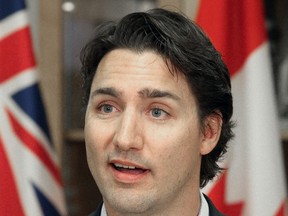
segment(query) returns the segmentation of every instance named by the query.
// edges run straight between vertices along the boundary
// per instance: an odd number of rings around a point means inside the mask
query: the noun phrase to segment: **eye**
[[[109,104],[103,104],[99,106],[98,109],[101,113],[108,114],[114,112],[112,111],[116,111],[116,108]]]
[[[151,115],[155,118],[159,118],[163,119],[169,115],[167,112],[159,108],[153,108],[151,111]]]

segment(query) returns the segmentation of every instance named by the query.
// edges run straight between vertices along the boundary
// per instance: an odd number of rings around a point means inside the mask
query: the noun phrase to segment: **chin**
[[[126,193],[113,191],[115,192],[113,193],[110,192],[108,196],[104,200],[107,211],[109,208],[113,209],[117,209],[117,212],[121,213],[124,215],[134,215],[143,213],[147,213],[151,210],[152,206],[155,206],[155,202],[153,198],[149,192],[146,192],[146,194],[137,194],[137,192]]]

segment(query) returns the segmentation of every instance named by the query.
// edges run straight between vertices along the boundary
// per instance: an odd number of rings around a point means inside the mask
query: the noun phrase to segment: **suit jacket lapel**
[[[209,208],[209,216],[224,216],[223,214],[219,212],[210,199],[204,194],[204,196],[208,204]]]
[[[101,216],[101,211],[103,203],[100,205],[99,206],[96,211],[91,213],[91,214],[88,215],[91,216]]]

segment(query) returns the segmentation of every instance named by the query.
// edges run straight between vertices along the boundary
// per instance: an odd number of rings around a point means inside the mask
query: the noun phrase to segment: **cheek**
[[[170,157],[171,162],[178,163],[186,164],[187,161],[189,163],[187,164],[193,165],[190,163],[195,162],[199,155],[200,157],[199,149],[199,145],[197,141],[196,140],[186,139],[179,139],[175,140],[171,140],[174,141],[175,145],[172,146],[169,151],[168,154]]]
[[[93,141],[90,136],[85,135],[85,143],[86,151],[87,161],[90,168],[91,172],[94,172],[91,170],[95,169],[97,163],[98,157],[97,152],[97,144],[93,142]]]
[[[95,163],[100,160],[100,155],[96,154],[104,151],[100,149],[104,148],[101,146],[102,140],[101,136],[99,136],[99,132],[98,130],[99,128],[93,126],[96,124],[88,122],[85,126],[84,132],[85,140],[86,151],[87,159],[89,166],[91,166],[95,167],[96,164]]]
[[[99,180],[101,182],[104,165],[106,160],[105,159],[105,155],[103,151],[104,148],[102,144],[101,136],[98,136],[98,131],[95,131],[94,127],[92,127],[92,128],[87,125],[86,124],[84,132],[85,136],[85,143],[87,160],[88,166],[92,175],[94,179],[98,184]]]
[[[175,167],[175,169],[190,169],[193,165],[198,166],[201,160],[200,148],[201,138],[199,135],[199,131],[196,127],[193,131],[186,128],[180,128],[175,129],[171,130],[167,133],[165,138],[162,136],[162,142],[159,138],[158,143],[162,143],[161,150],[159,146],[158,151],[161,157],[169,163],[169,166]]]
[[[107,124],[103,124],[102,122],[98,120],[94,117],[95,118],[86,118],[84,131],[84,135],[86,143],[86,144],[92,152],[98,152],[105,147],[106,143],[110,141],[111,140],[112,132],[112,127],[107,126]]]
[[[163,148],[158,148],[157,150],[159,153],[154,161],[157,165],[157,170],[155,171],[155,175],[157,179],[161,179],[161,184],[162,184],[171,191],[178,187],[188,184],[198,184],[200,169],[201,157],[197,148],[194,142],[189,140],[188,139],[187,135],[184,140],[183,135],[179,137],[172,139],[172,136],[166,139],[166,143],[163,143]]]

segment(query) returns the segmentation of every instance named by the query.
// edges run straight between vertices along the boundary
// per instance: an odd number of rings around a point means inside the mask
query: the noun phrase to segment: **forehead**
[[[111,79],[116,78],[116,75],[124,75],[122,76],[131,75],[129,76],[137,75],[142,76],[147,75],[161,76],[167,79],[177,79],[179,73],[171,73],[171,71],[168,67],[166,61],[164,61],[161,55],[154,53],[156,52],[150,51],[138,52],[127,49],[117,49],[111,51],[104,56],[99,63],[94,78],[94,82],[100,79],[111,78]]]
[[[166,62],[160,54],[158,54],[153,51],[148,50],[141,52],[134,51],[129,49],[117,49],[109,52],[102,58],[98,66],[96,71],[98,74],[106,70],[110,70],[114,66],[115,72],[119,69],[123,68],[132,69],[139,73],[142,72],[146,72],[152,69],[158,69],[153,73],[157,74],[161,72],[168,72],[172,75],[168,67]],[[145,71],[143,70],[148,69]],[[169,65],[169,60],[168,63]]]
[[[152,51],[136,52],[126,49],[117,49],[110,52],[103,57],[99,64],[94,77],[91,90],[93,91],[97,88],[108,88],[112,87],[121,90],[121,91],[126,89],[138,92],[142,89],[155,89],[173,92],[180,97],[193,97],[188,84],[183,74],[179,72],[172,73],[165,60],[163,60],[162,56]]]

